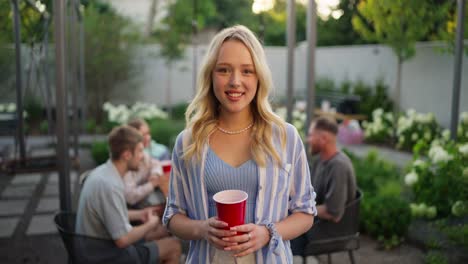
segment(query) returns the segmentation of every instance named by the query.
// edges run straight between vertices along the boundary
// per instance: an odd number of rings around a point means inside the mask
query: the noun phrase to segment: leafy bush
[[[411,221],[411,213],[407,202],[400,197],[394,196],[382,195],[378,194],[377,196],[373,196],[367,195],[362,204],[362,209],[361,220],[365,231],[372,236],[377,238],[385,244],[386,248],[398,245],[406,234]]]
[[[397,135],[396,135],[398,139],[397,148],[403,149],[412,150],[416,143],[421,142],[429,143],[440,136],[441,132],[441,128],[435,118],[434,113],[429,113],[425,114],[417,113],[412,109],[408,109],[406,113],[398,118],[397,129]]]
[[[109,155],[108,144],[106,141],[98,141],[92,143],[91,150],[92,157],[96,164],[97,165],[99,165],[105,162],[109,159]]]
[[[26,118],[28,122],[38,122],[43,116],[43,107],[38,98],[37,98],[33,96],[29,96],[25,98],[24,106],[24,110],[25,110],[27,114],[27,118]]]
[[[87,119],[85,123],[85,129],[86,133],[92,134],[97,132],[96,131],[97,125],[95,119],[89,118],[91,119]]]
[[[156,118],[163,119],[167,119],[168,116],[166,112],[165,112],[156,106],[158,105],[146,103],[138,102],[128,108],[125,104],[115,105],[115,106],[108,102],[103,104],[103,109],[107,114],[107,120],[110,122],[120,124],[125,124],[131,120],[136,118],[148,120]]]
[[[359,113],[364,114],[368,116],[368,120],[372,120],[372,113],[374,109],[381,108],[385,112],[393,112],[393,103],[387,94],[388,88],[382,79],[378,79],[375,84],[374,87],[366,85],[361,81],[357,81],[352,87],[352,93],[360,96]]]
[[[460,122],[458,126],[457,133],[457,141],[460,142],[468,142],[468,112],[463,112],[460,116]]]
[[[440,229],[451,241],[468,249],[468,224],[462,224],[464,225],[448,226],[444,226]]]
[[[382,243],[385,248],[391,248],[401,243],[409,225],[411,220],[411,215],[408,203],[401,198],[402,190],[401,184],[399,179],[400,171],[395,165],[378,157],[378,153],[374,150],[370,151],[363,159],[359,158],[345,150],[345,151],[352,160],[356,175],[358,185],[364,193],[364,198],[361,204],[361,209],[360,224],[364,231],[376,238]]]
[[[316,91],[319,92],[333,91],[337,89],[335,89],[335,84],[333,80],[329,78],[320,78],[316,81],[315,85]]]
[[[174,105],[171,110],[171,118],[177,120],[184,120],[185,118],[185,113],[188,106],[188,103],[181,103]]]
[[[346,154],[351,158],[354,167],[358,185],[366,194],[376,195],[379,191],[393,193],[402,191],[399,182],[399,177],[400,173],[397,167],[389,162],[379,158],[376,150],[371,150],[364,159],[359,158],[345,150]],[[385,188],[393,188],[394,190],[390,191],[382,189]]]
[[[47,120],[42,120],[44,121],[41,121],[39,125],[39,129],[40,133],[45,134],[47,134],[49,131],[49,124]]]
[[[447,258],[441,253],[439,252],[434,251],[430,251],[425,257],[425,263],[430,264],[447,264],[448,262]]]
[[[185,127],[185,120],[179,120],[157,119],[152,119],[148,121],[151,133],[153,139],[157,141],[158,143],[166,145],[170,150],[174,146],[176,137]]]
[[[363,121],[363,127],[365,131],[364,133],[366,141],[370,142],[379,143],[390,143],[393,141],[394,133],[393,125],[394,123],[394,118],[393,113],[389,112],[385,113],[382,108],[376,108],[372,113],[372,117],[371,122]]]
[[[412,190],[414,203],[419,205],[423,204],[429,206],[434,206],[438,217],[444,217],[448,216],[452,213],[456,216],[460,216],[466,214],[465,205],[468,201],[468,143],[462,144],[458,144],[452,141],[443,142],[437,140],[433,141],[427,155],[429,160],[424,160],[420,157],[420,153],[414,153],[414,160],[405,177],[405,182]]]

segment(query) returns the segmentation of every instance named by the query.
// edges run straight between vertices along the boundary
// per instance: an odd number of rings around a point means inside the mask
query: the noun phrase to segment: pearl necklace
[[[217,129],[222,132],[226,134],[232,135],[239,134],[249,129],[253,126],[253,122],[251,123],[246,127],[240,130],[231,131],[227,130],[226,130],[218,126],[216,126]]]

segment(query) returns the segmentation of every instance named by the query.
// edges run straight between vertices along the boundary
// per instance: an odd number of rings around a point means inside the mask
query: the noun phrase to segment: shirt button
[[[259,190],[262,190],[264,188],[261,186],[260,185]]]

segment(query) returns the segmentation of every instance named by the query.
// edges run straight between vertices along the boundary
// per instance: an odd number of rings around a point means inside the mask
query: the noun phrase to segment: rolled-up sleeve
[[[183,148],[183,131],[177,138],[176,142],[172,156],[172,162],[173,166],[171,170],[170,178],[169,183],[169,193],[163,218],[163,224],[167,227],[171,218],[176,214],[182,214],[186,215],[187,206],[184,193],[184,185],[185,187],[184,179],[187,175],[186,169],[182,158]]]
[[[307,157],[303,143],[298,134],[296,130],[295,132],[294,165],[292,169],[292,185],[289,203],[289,209],[291,213],[297,212],[301,212],[314,215],[314,217],[317,213],[315,200],[316,196],[314,189],[311,183],[310,173],[308,164]]]

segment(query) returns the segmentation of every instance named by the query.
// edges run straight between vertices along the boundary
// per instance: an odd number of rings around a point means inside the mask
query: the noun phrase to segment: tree
[[[415,45],[416,41],[422,40],[431,30],[434,24],[441,16],[437,6],[425,0],[414,0],[410,1],[402,0],[361,0],[358,5],[358,13],[353,16],[352,23],[355,30],[359,33],[367,40],[385,44],[391,47],[397,57],[397,83],[395,89],[394,100],[396,104],[395,110],[399,112],[400,108],[401,74],[402,63],[415,55]]]
[[[434,40],[443,40],[447,42],[447,46],[446,51],[454,54],[455,44],[455,39],[457,20],[457,8],[456,1],[446,3],[442,0],[434,0],[432,1],[442,2],[438,4],[441,6],[441,15],[445,18],[441,22],[437,24],[432,33],[429,37],[429,39]],[[464,39],[468,39],[468,4],[465,4],[464,29]],[[468,44],[464,44],[465,55],[468,55]]]
[[[135,48],[139,41],[139,35],[135,32],[139,32],[128,20],[120,16],[109,5],[93,1],[86,3],[84,24],[85,30],[85,73],[89,108],[91,112],[95,114],[98,123],[103,123],[102,108],[103,103],[109,100],[112,93],[116,89],[117,85],[130,80],[134,80],[138,72],[135,62]],[[126,92],[130,94],[129,89],[121,92]]]
[[[357,13],[357,0],[341,0],[336,10],[341,10],[343,13],[343,15],[337,19],[331,17],[327,20],[323,20],[318,17],[317,26],[317,46],[349,45],[364,44],[373,43],[376,41],[370,41],[364,38],[354,29],[351,21],[353,16]]]

